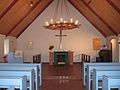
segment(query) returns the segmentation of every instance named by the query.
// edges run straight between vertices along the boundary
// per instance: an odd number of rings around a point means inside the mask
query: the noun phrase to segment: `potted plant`
[[[54,45],[51,45],[50,44],[49,49],[51,52],[54,47]]]

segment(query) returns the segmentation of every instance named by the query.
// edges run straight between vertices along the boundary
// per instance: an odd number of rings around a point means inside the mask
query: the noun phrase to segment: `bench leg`
[[[20,90],[27,90],[27,78],[28,77],[24,76],[20,79],[22,79],[22,81],[20,85]]]

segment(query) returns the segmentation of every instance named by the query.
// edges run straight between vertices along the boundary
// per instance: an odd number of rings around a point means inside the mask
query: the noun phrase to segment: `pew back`
[[[102,63],[103,62],[99,63],[85,63],[84,61],[82,69],[82,72],[83,76],[82,74],[83,78],[83,83],[85,87],[86,83],[86,77],[87,71],[86,73],[87,69],[87,66],[90,65],[95,65],[99,66],[103,65],[112,66],[110,65],[114,66],[112,65],[118,65],[116,66],[120,65],[120,63],[109,63],[111,62],[104,63],[106,62]]]
[[[29,81],[29,86],[28,86],[30,90],[34,90],[34,70],[33,69],[31,70],[7,70],[1,71],[0,69],[0,77],[6,76],[7,77],[11,76],[14,77],[21,77],[25,75],[27,76],[27,81]]]
[[[34,69],[35,73],[36,90],[38,90],[39,87],[39,82],[42,83],[39,81],[39,71],[41,71],[41,64],[19,64],[18,62],[17,64],[8,64],[8,63],[7,64],[0,64],[0,67],[2,67],[2,68],[0,68],[0,70],[6,70],[7,69],[7,70],[31,70],[31,69]],[[39,70],[40,69],[40,70]],[[41,73],[41,72],[40,72]],[[40,75],[41,75],[41,74]],[[41,81],[42,81],[42,80]]]
[[[86,83],[87,87],[87,90],[90,90],[90,84],[91,86],[90,80],[91,82],[92,78],[91,76],[93,75],[93,69],[100,70],[120,70],[120,65],[88,65],[87,68],[87,83],[86,81],[87,85]]]
[[[111,77],[116,77],[120,76],[120,70],[98,70],[94,69],[93,72],[93,90],[99,90],[97,89],[102,87],[103,86],[99,86],[98,81],[101,80],[102,80],[102,76],[105,75]]]
[[[7,77],[3,76],[5,77],[0,77],[0,88],[8,88],[12,86],[15,86],[16,88],[20,88],[20,90],[27,90],[27,84],[26,86],[27,81],[27,77],[26,76],[18,77],[13,77],[9,76],[11,77]]]
[[[119,90],[120,90],[120,76],[116,77],[110,77],[103,75],[102,80],[102,90],[111,90],[111,88],[119,88]]]

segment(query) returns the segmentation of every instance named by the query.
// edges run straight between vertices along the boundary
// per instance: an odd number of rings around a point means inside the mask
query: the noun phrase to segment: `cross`
[[[62,50],[62,37],[66,36],[68,35],[62,35],[62,30],[60,30],[60,34],[59,35],[55,35],[56,37],[60,37],[59,45],[59,49]]]

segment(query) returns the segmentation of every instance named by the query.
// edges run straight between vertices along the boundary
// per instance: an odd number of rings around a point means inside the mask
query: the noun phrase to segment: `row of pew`
[[[16,63],[0,63],[0,88],[7,88],[7,90],[14,90],[15,88],[19,88],[21,90],[27,90],[28,87],[29,89],[30,90],[39,90],[39,86],[43,85],[42,84],[42,80],[41,67],[41,63],[37,64],[32,64]]]
[[[109,62],[105,63],[85,63],[84,61],[83,66],[83,71],[82,69],[83,77],[83,83],[85,87],[86,85],[87,89],[88,90],[99,90],[97,89],[102,88],[102,90],[111,90],[112,88],[116,88],[120,90],[120,63],[107,63]],[[92,89],[91,87],[92,85]]]

